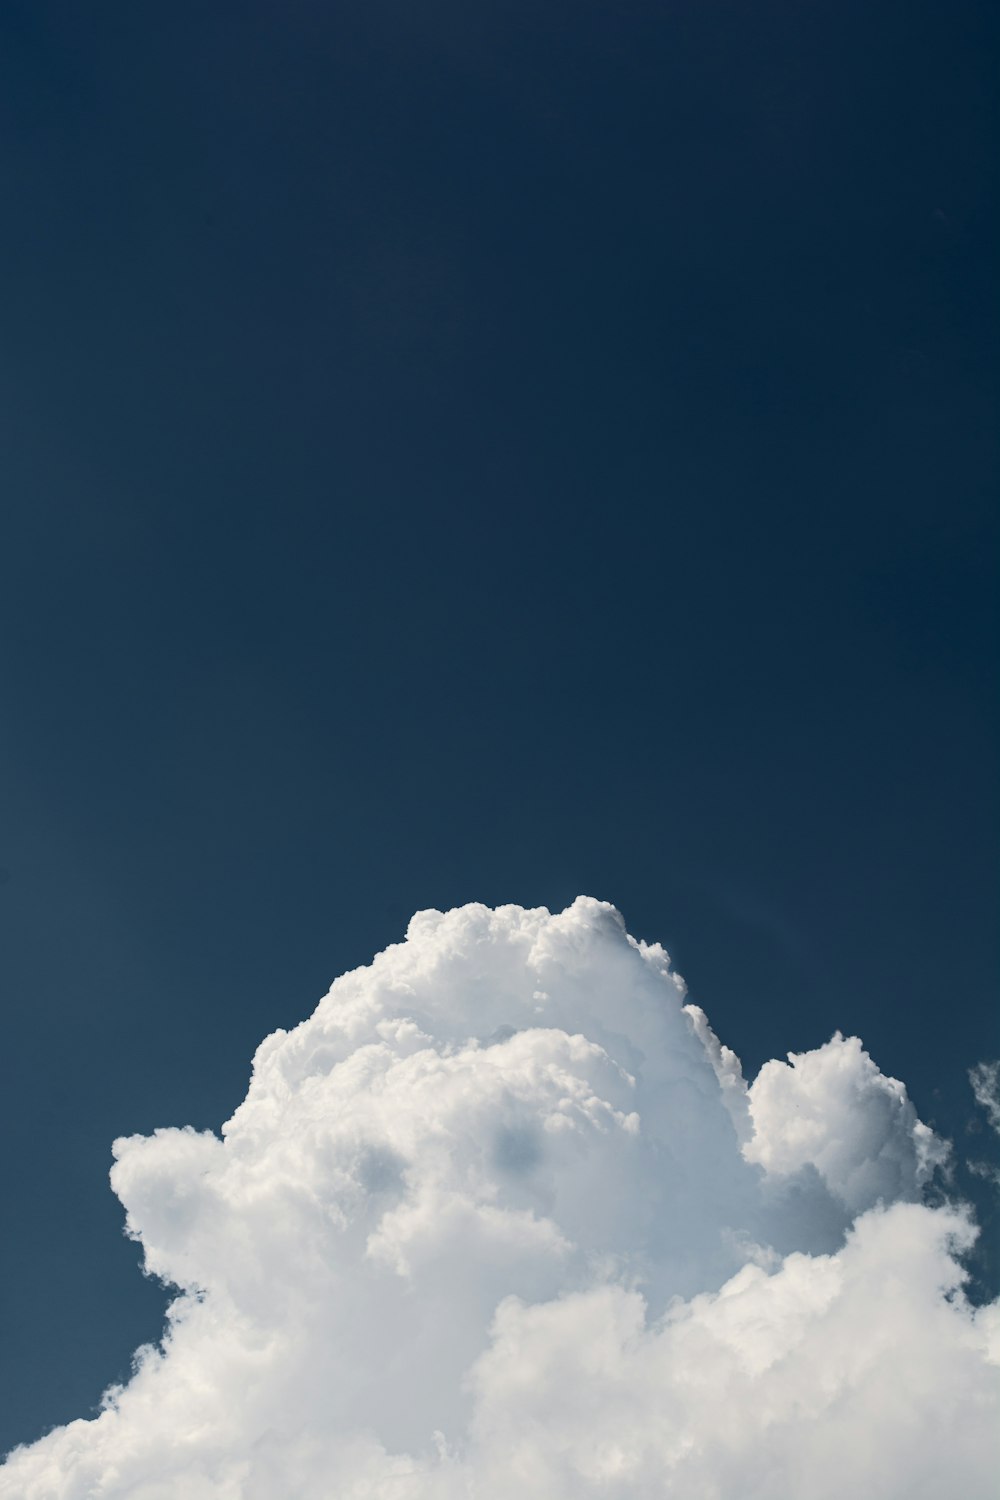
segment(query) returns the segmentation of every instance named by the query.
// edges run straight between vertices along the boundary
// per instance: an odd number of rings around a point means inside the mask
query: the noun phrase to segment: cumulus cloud
[[[788,1062],[766,1062],[747,1094],[754,1130],[744,1154],[773,1173],[789,1174],[813,1166],[829,1189],[855,1214],[880,1202],[915,1201],[936,1168],[944,1165],[950,1150],[918,1117],[902,1083],[881,1073],[855,1036],[845,1039],[838,1031],[828,1044],[805,1054],[789,1054]]]
[[[999,1410],[1000,1310],[966,1303],[960,1259],[975,1230],[961,1210],[924,1204],[920,1193],[947,1150],[919,1120],[902,1084],[884,1076],[853,1037],[767,1065],[748,1089],[737,1056],[717,1038],[659,946],[633,941],[613,907],[583,897],[561,914],[511,907],[418,913],[404,941],[335,983],[309,1020],[259,1047],[247,1097],[220,1135],[173,1128],[115,1142],[112,1181],[150,1272],[178,1289],[161,1346],[139,1351],[132,1380],[107,1394],[102,1412],[14,1452],[0,1471],[1,1500],[504,1500],[660,1499],[666,1493],[745,1500],[768,1497],[993,1495]]]

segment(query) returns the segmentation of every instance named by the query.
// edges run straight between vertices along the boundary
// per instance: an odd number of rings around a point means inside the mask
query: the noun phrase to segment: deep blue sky
[[[858,1030],[882,1068],[906,1079],[923,1114],[979,1154],[965,1068],[996,1051],[996,497],[997,11],[983,0],[722,4],[696,0],[376,0],[75,5],[15,0],[0,15],[0,470],[3,498],[0,768],[4,1027],[0,1446],[89,1411],[139,1341],[157,1337],[163,1296],[140,1278],[106,1179],[112,1137],[169,1123],[217,1127],[242,1097],[255,1043],[308,1013],[333,976],[399,937],[413,909],[477,899],[559,906],[581,891],[615,900],[636,934],[665,941],[717,1028],[753,1072],[765,1057]]]

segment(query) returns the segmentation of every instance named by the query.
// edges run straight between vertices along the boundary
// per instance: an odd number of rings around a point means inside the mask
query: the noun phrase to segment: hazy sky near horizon
[[[561,908],[582,892],[615,902],[636,935],[663,943],[751,1079],[764,1061],[854,1032],[963,1158],[988,1151],[966,1072],[1000,1051],[996,1013],[996,15],[987,4],[447,4],[103,6],[99,14],[42,0],[7,5],[0,21],[0,172],[6,208],[3,242],[0,848],[5,1026],[0,1447],[87,1412],[162,1323],[163,1294],[140,1277],[107,1181],[111,1140],[171,1124],[216,1130],[246,1094],[248,1061],[261,1038],[308,1015],[332,979],[400,938],[413,911],[477,901]]]

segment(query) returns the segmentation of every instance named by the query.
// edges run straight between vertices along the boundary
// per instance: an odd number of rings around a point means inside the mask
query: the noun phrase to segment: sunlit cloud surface
[[[417,914],[404,941],[338,981],[304,1024],[269,1036],[258,1049],[247,1097],[219,1136],[178,1127],[115,1142],[112,1181],[151,1273],[177,1289],[162,1345],[139,1350],[130,1382],[107,1393],[103,1410],[16,1451],[0,1471],[2,1500],[586,1500],[662,1500],[665,1495],[732,1500],[995,1497],[1000,1425],[1000,1310],[966,1303],[960,1259],[976,1232],[965,1211],[925,1192],[947,1172],[948,1148],[919,1120],[902,1084],[883,1075],[855,1037],[766,1064],[751,1086],[658,947],[633,941],[613,907],[583,897],[560,915],[510,906]]]

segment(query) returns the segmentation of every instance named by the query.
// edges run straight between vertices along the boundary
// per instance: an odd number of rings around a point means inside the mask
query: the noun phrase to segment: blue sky
[[[884,1072],[905,1079],[922,1117],[963,1144],[974,1113],[965,1070],[996,1052],[995,331],[995,18],[985,5],[550,5],[178,6],[156,13],[118,3],[93,16],[43,0],[4,9],[0,97],[3,240],[2,835],[5,1047],[2,1444],[86,1412],[160,1324],[163,1297],[139,1276],[106,1180],[112,1137],[178,1122],[216,1128],[241,1099],[259,1038],[308,1014],[333,977],[400,937],[413,910],[476,900],[562,907],[582,891],[617,903],[635,934],[661,940],[751,1077],[765,1059],[857,1031]]]

